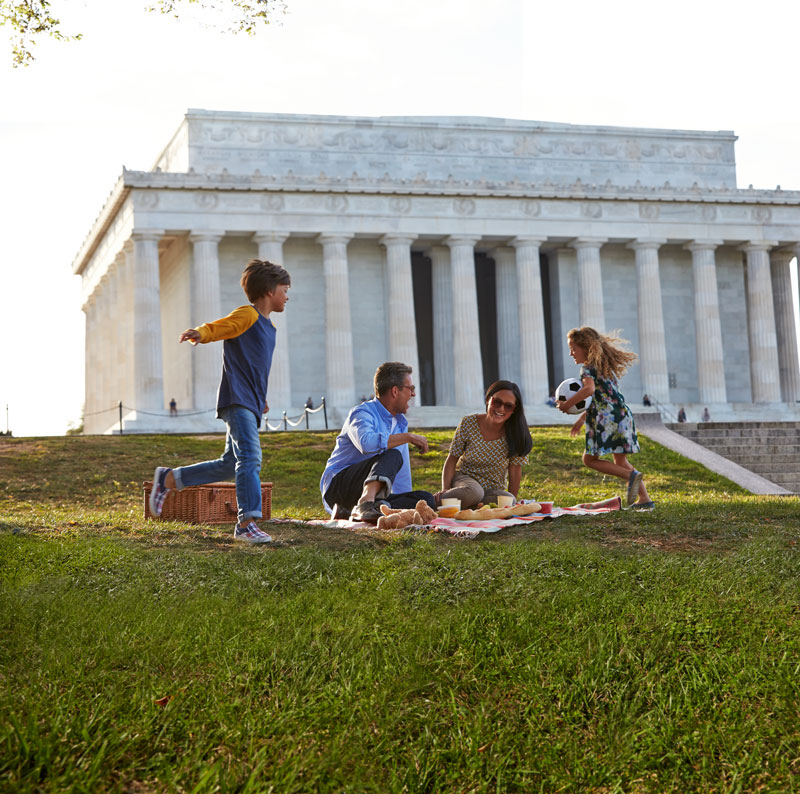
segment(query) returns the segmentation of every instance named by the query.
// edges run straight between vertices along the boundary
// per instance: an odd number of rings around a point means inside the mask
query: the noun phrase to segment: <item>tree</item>
[[[48,36],[63,41],[78,40],[82,37],[80,33],[70,34],[63,33],[61,20],[52,14],[50,0],[0,0],[0,25],[11,27],[12,61],[14,67],[30,65],[35,59],[33,48],[41,37]],[[157,12],[179,18],[178,6],[184,3],[196,5],[203,10],[224,17],[212,25],[228,32],[254,35],[260,26],[268,24],[276,14],[284,12],[286,7],[283,0],[155,0],[154,4],[146,7],[148,11]]]

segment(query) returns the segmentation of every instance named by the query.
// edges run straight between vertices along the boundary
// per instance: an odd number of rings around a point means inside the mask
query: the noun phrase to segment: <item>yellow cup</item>
[[[514,502],[514,498],[511,496],[502,495],[498,495],[497,500],[498,507],[509,507],[513,506]]]

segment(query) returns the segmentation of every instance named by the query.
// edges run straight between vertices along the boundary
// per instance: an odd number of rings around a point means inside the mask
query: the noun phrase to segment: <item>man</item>
[[[421,498],[435,508],[434,495],[425,491],[412,491],[408,445],[413,443],[423,454],[429,450],[426,437],[408,432],[408,425],[405,415],[410,400],[415,394],[411,367],[399,362],[386,362],[377,368],[374,378],[375,398],[362,403],[350,410],[322,476],[320,486],[324,508],[336,518],[350,518],[355,521],[376,522],[381,515],[380,506],[383,502],[394,508],[414,507]]]

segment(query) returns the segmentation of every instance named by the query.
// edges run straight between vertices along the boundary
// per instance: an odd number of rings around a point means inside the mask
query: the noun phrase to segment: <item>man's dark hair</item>
[[[400,388],[405,385],[405,379],[406,375],[411,374],[413,369],[410,366],[400,362],[385,362],[378,367],[374,376],[374,389],[375,395],[379,397],[386,393],[394,386]]]
[[[274,292],[278,285],[292,285],[289,273],[282,266],[266,261],[253,259],[245,266],[240,283],[248,299],[251,303],[269,293]]]

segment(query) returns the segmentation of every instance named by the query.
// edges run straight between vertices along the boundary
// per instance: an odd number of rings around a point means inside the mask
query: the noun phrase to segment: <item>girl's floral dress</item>
[[[613,378],[607,380],[599,377],[595,368],[583,363],[579,376],[582,381],[584,377],[591,377],[595,382],[595,391],[591,404],[586,411],[585,427],[586,437],[586,452],[591,455],[602,455],[614,453],[623,454],[639,453],[639,445],[633,415],[618,388],[617,381]]]

